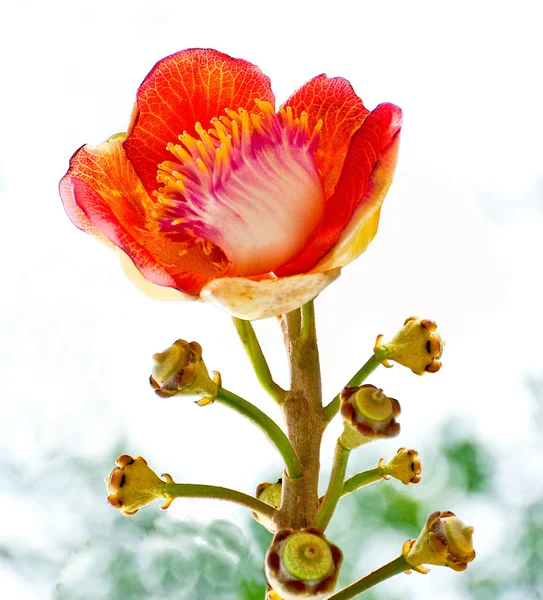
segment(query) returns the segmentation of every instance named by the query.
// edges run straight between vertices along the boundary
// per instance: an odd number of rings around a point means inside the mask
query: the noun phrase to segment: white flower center
[[[269,103],[256,101],[262,115],[241,109],[237,112],[227,109],[226,115],[212,121],[213,128],[206,132],[198,122],[195,127],[200,139],[196,139],[185,132],[179,136],[182,145],[169,144],[168,149],[178,161],[160,163],[157,180],[164,185],[157,194],[157,214],[162,230],[179,241],[198,243],[204,240],[219,246],[230,261],[223,276],[248,276],[269,273],[292,258],[302,249],[323,215],[324,195],[314,158],[321,123],[310,133],[306,113],[294,120],[290,107],[280,110],[280,118]]]

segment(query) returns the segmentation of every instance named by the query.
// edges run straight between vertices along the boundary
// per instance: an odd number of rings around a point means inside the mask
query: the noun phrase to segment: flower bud
[[[178,395],[199,397],[201,401],[210,400],[218,393],[220,380],[218,373],[214,373],[214,379],[210,378],[208,371],[202,359],[202,347],[196,342],[189,343],[183,340],[177,340],[174,344],[163,352],[157,353],[153,356],[154,364],[150,382],[157,395],[161,397],[167,397]]]
[[[421,480],[420,474],[422,469],[423,464],[419,457],[418,452],[412,449],[400,448],[392,459],[386,465],[383,459],[380,460],[378,468],[384,470],[383,478],[387,479],[390,477],[397,479],[406,485],[411,483],[416,484]]]
[[[374,349],[375,353],[381,350],[386,351],[386,357],[381,361],[385,366],[391,367],[387,360],[391,360],[409,368],[416,374],[421,375],[426,372],[435,373],[441,368],[440,360],[443,349],[443,342],[438,332],[436,323],[430,320],[411,317],[405,321],[404,326],[389,343],[382,344],[382,335],[378,335]]]
[[[256,498],[269,505],[277,509],[281,507],[282,493],[282,480],[280,479],[275,483],[264,482],[259,485],[256,490]],[[265,527],[269,532],[274,533],[276,532],[275,524],[269,519],[255,512],[252,513],[255,520]]]
[[[472,543],[472,536],[474,528],[466,525],[451,512],[442,512],[436,511],[429,516],[425,526],[417,540],[413,540],[405,542],[402,553],[406,561],[417,571],[423,573],[429,572],[422,565],[429,564],[449,567],[457,571],[461,571],[467,569],[467,563],[472,561],[475,557],[475,552]]]
[[[134,458],[128,455],[121,455],[116,462],[116,466],[105,480],[109,494],[107,500],[113,507],[119,509],[123,515],[130,516],[134,514],[141,508],[157,499],[165,497],[164,488],[171,480],[170,476],[166,475],[166,482],[159,478],[148,466],[147,462],[141,457]],[[170,504],[167,499],[164,508]]]
[[[344,421],[344,431],[338,440],[346,449],[352,449],[365,443],[369,442],[378,437],[393,437],[399,434],[400,427],[395,418],[400,414],[400,406],[397,400],[387,397],[382,390],[372,385],[367,384],[359,387],[345,388],[341,394],[341,411]]]
[[[334,545],[330,544],[322,533],[315,529],[306,529],[298,531],[281,530],[275,536],[266,556],[265,570],[267,579],[273,591],[283,600],[291,600],[303,597],[312,600],[319,600],[333,591],[336,584],[342,559],[342,552]],[[269,594],[270,599],[275,597]]]

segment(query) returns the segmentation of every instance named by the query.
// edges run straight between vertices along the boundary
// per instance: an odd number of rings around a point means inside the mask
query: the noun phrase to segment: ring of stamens
[[[185,131],[179,137],[180,144],[168,143],[167,148],[175,160],[162,162],[159,166],[157,181],[163,185],[156,194],[155,216],[166,234],[189,245],[205,241],[221,248],[230,261],[225,275],[256,275],[270,272],[299,252],[323,216],[324,197],[314,157],[322,124],[321,120],[311,131],[306,112],[295,118],[291,107],[281,108],[278,116],[269,102],[255,100],[257,112],[249,112],[242,107],[237,111],[225,108],[225,115],[211,120],[211,129],[205,130],[199,122],[195,124],[196,138]]]

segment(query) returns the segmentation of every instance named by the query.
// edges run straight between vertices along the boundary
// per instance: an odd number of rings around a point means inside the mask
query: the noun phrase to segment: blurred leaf
[[[470,440],[461,440],[447,443],[443,446],[441,452],[449,463],[450,469],[450,484],[457,489],[461,489],[467,493],[484,493],[490,491],[491,483],[491,479],[489,475],[491,472],[491,459],[482,446],[477,442]]]
[[[213,546],[223,549],[243,559],[250,553],[250,549],[246,539],[241,536],[240,529],[232,523],[228,521],[213,521],[207,528],[206,533],[206,537]]]
[[[242,581],[241,584],[240,591],[242,595],[240,595],[239,600],[264,600],[265,595],[267,588],[267,584],[261,582],[253,581]]]
[[[254,519],[249,519],[249,528],[252,539],[257,545],[253,544],[253,549],[257,555],[262,565],[264,557],[273,539],[273,535]]]

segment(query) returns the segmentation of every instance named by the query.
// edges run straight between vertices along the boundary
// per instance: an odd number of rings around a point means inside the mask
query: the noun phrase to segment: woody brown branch
[[[283,489],[282,506],[274,518],[277,529],[297,529],[313,527],[318,509],[318,483],[320,467],[320,446],[325,425],[323,419],[321,381],[317,342],[314,321],[310,324],[307,337],[302,340],[302,310],[296,310],[281,317],[281,323],[289,361],[291,381],[290,390],[282,404],[282,409],[288,437],[303,466],[303,475],[295,480],[285,476],[283,480]]]

